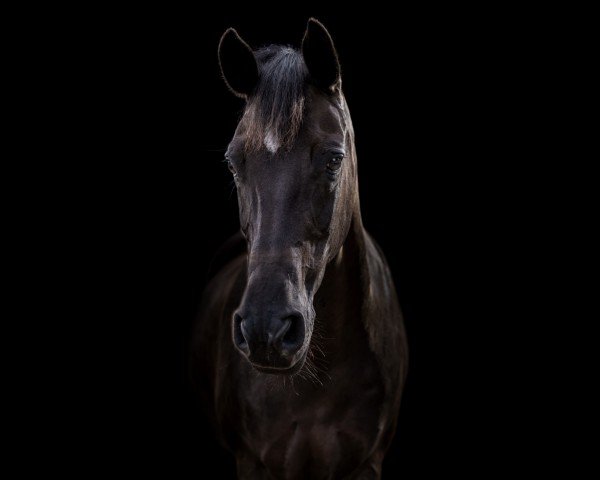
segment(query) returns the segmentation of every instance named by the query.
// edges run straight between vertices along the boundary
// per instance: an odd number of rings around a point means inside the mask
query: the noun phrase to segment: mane
[[[259,81],[253,93],[249,98],[244,114],[247,127],[247,136],[246,149],[255,150],[264,145],[273,153],[280,147],[289,146],[296,136],[299,130],[303,119],[305,107],[305,89],[308,71],[301,53],[290,47],[274,45],[260,49],[254,52],[259,69]]]

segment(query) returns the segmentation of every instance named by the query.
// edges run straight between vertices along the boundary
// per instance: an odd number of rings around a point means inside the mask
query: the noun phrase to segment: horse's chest
[[[345,376],[343,380],[332,380],[321,387],[296,385],[283,388],[271,387],[265,389],[263,385],[256,385],[247,392],[250,396],[243,399],[243,442],[256,458],[277,478],[315,478],[337,476],[357,468],[368,456],[376,443],[383,421],[381,414],[384,395],[383,385],[376,374],[362,378],[358,375],[353,378]]]

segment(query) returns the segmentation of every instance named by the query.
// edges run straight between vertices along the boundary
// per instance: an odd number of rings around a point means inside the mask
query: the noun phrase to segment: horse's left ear
[[[326,28],[316,19],[310,17],[302,43],[302,53],[309,72],[312,79],[315,84],[326,91],[333,92],[339,85],[341,81],[341,71],[337,53],[332,39]]]

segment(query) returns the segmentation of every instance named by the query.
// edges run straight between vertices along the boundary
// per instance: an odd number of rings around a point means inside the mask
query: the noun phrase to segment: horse
[[[224,157],[235,183],[239,207],[240,232],[229,240],[219,256],[218,266],[204,291],[192,336],[191,375],[221,443],[234,454],[238,476],[242,479],[367,479],[380,478],[383,459],[395,432],[408,358],[403,319],[389,267],[380,248],[363,227],[358,190],[357,162],[352,121],[342,89],[341,69],[336,49],[328,30],[317,19],[309,19],[300,49],[275,44],[253,51],[232,27],[222,35],[218,49],[219,68],[228,89],[245,100],[244,111]]]

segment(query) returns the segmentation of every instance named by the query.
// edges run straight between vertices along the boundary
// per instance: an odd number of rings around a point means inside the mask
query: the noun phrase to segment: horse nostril
[[[294,355],[302,345],[304,338],[304,322],[302,316],[298,315],[290,315],[277,322],[279,327],[278,330],[273,333],[269,333],[269,345],[279,352],[284,357]]]
[[[295,353],[300,348],[304,341],[304,331],[305,329],[303,317],[299,315],[291,315],[285,318],[285,320],[290,322],[289,328],[285,332],[282,338],[282,350],[291,353]]]
[[[249,353],[249,348],[247,340],[247,332],[244,332],[244,328],[243,321],[242,317],[238,314],[234,314],[233,325],[233,332],[234,342],[237,347],[243,352],[247,354]]]

